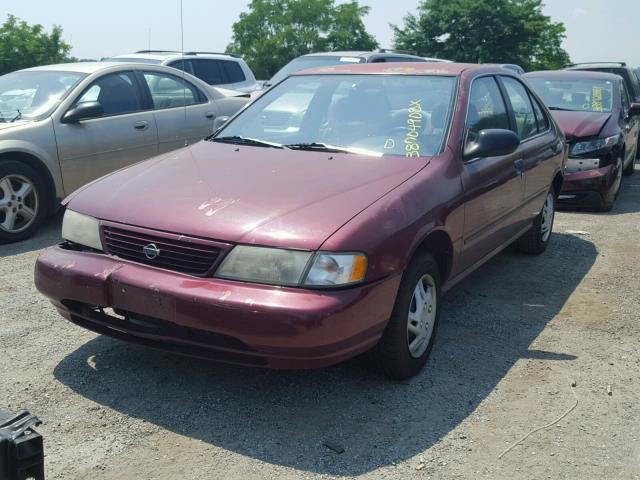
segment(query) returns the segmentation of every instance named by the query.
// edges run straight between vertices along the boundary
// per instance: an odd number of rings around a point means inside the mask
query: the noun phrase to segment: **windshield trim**
[[[460,76],[453,74],[410,74],[399,72],[361,73],[339,72],[329,72],[325,73],[318,73],[298,75],[293,74],[288,76],[280,82],[267,90],[254,101],[249,103],[246,107],[237,112],[217,131],[205,138],[205,140],[212,140],[218,137],[240,116],[251,109],[255,107],[259,100],[271,94],[276,87],[293,76],[314,78],[316,76],[384,76],[423,77],[452,78],[454,82],[452,90],[446,122],[446,130],[443,134],[439,148],[433,155],[424,155],[416,158],[431,158],[436,157],[442,154],[449,143],[455,111],[455,106],[460,94]],[[306,150],[296,150],[303,152]]]

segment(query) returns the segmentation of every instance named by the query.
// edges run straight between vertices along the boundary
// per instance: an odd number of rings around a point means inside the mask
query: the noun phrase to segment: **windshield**
[[[267,83],[267,85],[274,85],[293,73],[309,68],[329,66],[353,63],[363,63],[365,59],[355,56],[339,56],[335,55],[325,56],[317,56],[305,56],[299,57],[291,61],[279,70]]]
[[[70,89],[87,75],[78,72],[36,71],[19,71],[0,76],[0,122],[4,122],[21,119],[31,120],[46,117],[54,110]]]
[[[255,145],[256,141],[300,149],[321,149],[381,156],[432,156],[440,152],[449,121],[456,80],[450,76],[368,75],[305,75],[290,77],[260,97],[215,136],[215,141],[250,141]]]
[[[538,77],[529,77],[528,80],[536,92],[550,109],[590,112],[600,112],[611,113],[613,106],[613,83],[608,80],[586,79],[572,80]]]

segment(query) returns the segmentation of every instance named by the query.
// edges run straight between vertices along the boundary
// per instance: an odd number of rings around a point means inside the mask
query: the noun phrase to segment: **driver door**
[[[146,109],[140,89],[134,74],[128,70],[104,75],[98,78],[81,93],[73,106],[83,102],[100,102],[105,112],[100,118],[86,119],[76,123],[55,122],[54,127],[57,141],[59,158],[65,190],[67,194],[95,179],[123,167],[158,154],[158,139],[156,123],[152,112]]]

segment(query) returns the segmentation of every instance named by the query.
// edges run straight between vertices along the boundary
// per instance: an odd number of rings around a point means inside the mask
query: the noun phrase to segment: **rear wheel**
[[[374,362],[387,376],[397,379],[404,379],[414,376],[423,368],[431,351],[439,319],[440,303],[440,278],[438,264],[431,254],[418,254],[404,272],[391,317],[381,339],[372,352]]]
[[[623,172],[622,161],[622,156],[616,160],[614,173],[615,177],[611,187],[603,196],[601,208],[602,211],[608,211],[612,210],[619,192],[621,185]]]
[[[23,240],[29,237],[37,230],[44,219],[46,209],[43,203],[46,190],[44,181],[38,173],[28,165],[15,161],[0,162],[0,243],[8,243]]]
[[[518,249],[525,253],[532,254],[540,254],[545,251],[550,241],[553,225],[555,213],[555,192],[552,186],[547,195],[541,211],[535,219],[531,228],[521,237],[515,242]]]

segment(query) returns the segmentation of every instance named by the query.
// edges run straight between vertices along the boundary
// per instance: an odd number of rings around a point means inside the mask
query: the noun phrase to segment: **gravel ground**
[[[606,214],[558,213],[551,247],[542,257],[529,257],[508,249],[467,279],[445,298],[439,335],[427,369],[409,382],[393,383],[372,373],[358,360],[320,371],[284,372],[206,364],[97,336],[63,320],[33,286],[32,267],[40,249],[57,242],[60,218],[52,219],[34,240],[0,248],[0,408],[15,410],[26,407],[45,421],[39,430],[45,437],[47,479],[114,479],[223,478],[230,479],[362,477],[366,478],[475,479],[640,479],[640,324],[640,176],[624,179],[623,190],[614,211]],[[556,424],[535,433],[499,459],[500,453],[533,429],[551,423],[577,402],[577,407]],[[336,453],[324,443],[344,447],[344,453]]]

